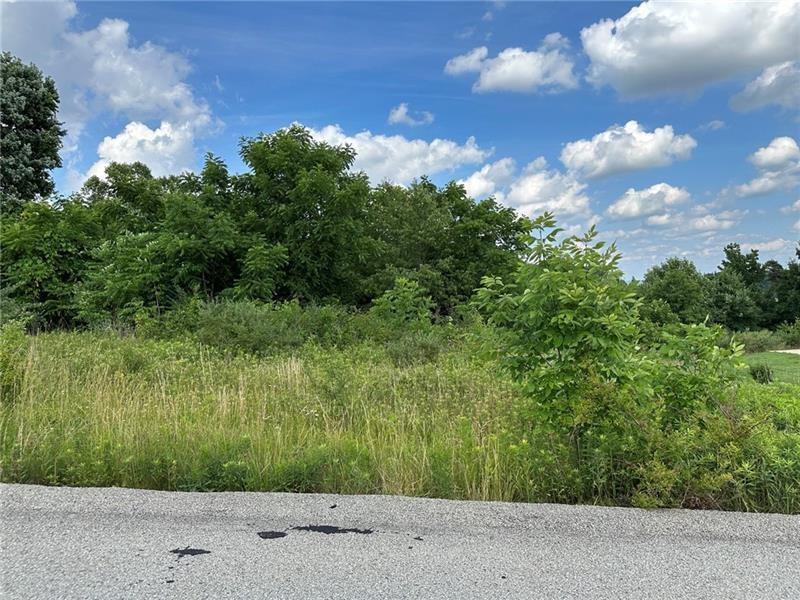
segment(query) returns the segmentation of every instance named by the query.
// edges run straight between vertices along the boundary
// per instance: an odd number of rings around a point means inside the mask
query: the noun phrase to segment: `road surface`
[[[3,598],[42,598],[295,598],[489,598],[747,598],[800,598],[800,518],[792,516],[669,510],[655,511],[596,507],[448,501],[399,497],[228,493],[180,493],[117,489],[83,489],[1,485],[2,519],[0,550]]]

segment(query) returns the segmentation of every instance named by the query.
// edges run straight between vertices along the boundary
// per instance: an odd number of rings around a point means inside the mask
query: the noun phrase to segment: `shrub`
[[[395,281],[394,286],[386,291],[379,297],[373,301],[373,305],[370,309],[370,314],[397,328],[410,327],[423,327],[430,324],[431,314],[433,304],[429,296],[425,295],[425,290],[416,282],[399,276]]]
[[[765,364],[759,364],[757,365],[751,365],[749,369],[751,377],[757,382],[763,384],[767,384],[773,382],[773,373],[771,367]]]
[[[754,353],[772,350],[782,349],[787,346],[784,337],[777,332],[773,332],[766,330],[756,330],[754,331],[743,331],[734,333],[732,337],[736,342],[742,344],[747,353]]]
[[[781,339],[785,348],[800,348],[800,319],[796,319],[794,323],[786,323],[779,326],[776,333]]]

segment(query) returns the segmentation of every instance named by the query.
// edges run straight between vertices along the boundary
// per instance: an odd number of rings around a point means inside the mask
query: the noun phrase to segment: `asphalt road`
[[[588,598],[800,598],[800,517],[673,510],[654,511],[596,507],[447,501],[398,497],[228,493],[173,493],[119,489],[83,489],[1,485],[2,520],[0,555],[3,598],[40,598],[356,598]]]

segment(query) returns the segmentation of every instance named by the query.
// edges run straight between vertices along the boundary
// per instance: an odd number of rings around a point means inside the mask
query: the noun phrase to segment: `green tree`
[[[5,213],[18,213],[25,202],[48,196],[55,190],[50,171],[62,165],[59,153],[65,132],[57,118],[59,98],[54,81],[49,77],[45,77],[35,65],[26,65],[7,51],[0,54],[0,191],[0,199]]]
[[[0,254],[0,266],[10,299],[16,301],[33,319],[33,326],[46,328],[71,325],[77,313],[75,294],[76,288],[91,265],[92,253],[102,236],[102,227],[91,210],[74,199],[53,205],[43,201],[26,203],[15,219],[3,219],[0,223],[0,235],[3,241],[3,250]]]
[[[708,315],[706,281],[690,260],[672,257],[661,264],[650,268],[645,275],[639,289],[642,297],[648,304],[659,300],[665,303],[678,320],[684,323],[701,323]],[[654,312],[659,314],[661,310]]]
[[[336,298],[346,303],[353,303],[358,299],[360,279],[370,261],[371,245],[364,226],[369,194],[368,178],[362,173],[349,173],[356,153],[348,146],[334,146],[315,140],[307,129],[296,125],[269,135],[241,140],[241,153],[243,160],[252,170],[247,176],[244,203],[237,208],[246,220],[243,228],[245,232],[262,238],[269,244],[280,244],[285,248],[289,258],[278,292],[284,297],[312,301]]]
[[[711,320],[735,331],[739,331],[755,327],[758,323],[759,311],[750,291],[745,284],[738,272],[731,269],[723,269],[716,273],[708,276],[709,284],[709,300]]]

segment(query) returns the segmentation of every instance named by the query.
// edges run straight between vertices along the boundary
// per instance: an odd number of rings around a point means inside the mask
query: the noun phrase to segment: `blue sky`
[[[459,179],[476,198],[491,195],[529,215],[552,209],[571,232],[595,223],[607,239],[615,239],[625,254],[624,269],[633,276],[670,255],[687,256],[709,271],[719,263],[722,247],[731,240],[760,249],[762,257],[788,261],[800,233],[800,3],[786,0],[766,3],[477,2],[459,3],[78,2],[3,4],[3,46],[52,74],[62,94],[62,117],[70,131],[57,181],[62,191],[78,188],[87,174],[100,174],[110,160],[143,160],[158,174],[198,168],[205,151],[222,156],[234,170],[243,170],[237,154],[238,140],[300,121],[328,142],[354,144],[360,155],[357,164],[376,183],[385,178],[404,184],[425,173],[438,183]]]

